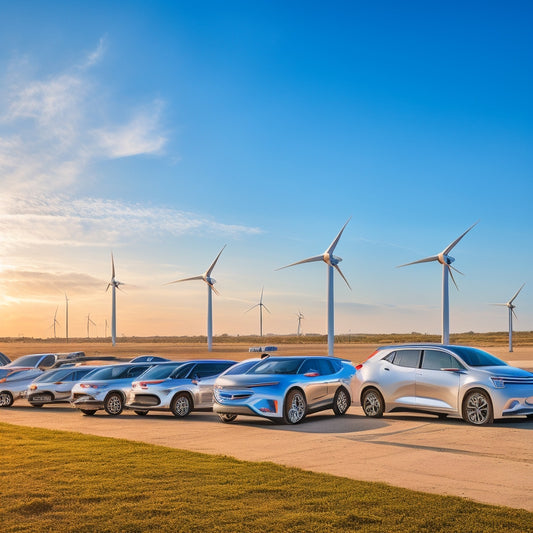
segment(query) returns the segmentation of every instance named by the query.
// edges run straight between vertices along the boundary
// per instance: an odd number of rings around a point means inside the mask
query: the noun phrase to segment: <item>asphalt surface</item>
[[[150,414],[142,418],[128,411],[117,417],[112,417],[101,411],[89,418],[67,405],[46,406],[40,410],[20,400],[13,407],[0,410],[0,421],[13,424],[62,430],[126,439],[205,453],[232,456],[241,460],[264,461],[361,480],[376,481],[425,492],[461,496],[485,503],[533,510],[533,421],[522,418],[501,420],[488,427],[473,427],[458,419],[439,420],[434,416],[390,414],[380,419],[368,419],[359,408],[352,407],[344,417],[336,417],[329,411],[309,416],[303,423],[296,426],[275,425],[263,419],[242,416],[230,424],[223,424],[213,413],[193,413],[185,419],[177,419],[169,414]]]

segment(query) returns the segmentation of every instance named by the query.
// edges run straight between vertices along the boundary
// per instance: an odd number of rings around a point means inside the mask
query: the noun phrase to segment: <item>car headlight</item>
[[[504,388],[505,386],[504,378],[492,377],[491,376],[491,380],[495,388]]]

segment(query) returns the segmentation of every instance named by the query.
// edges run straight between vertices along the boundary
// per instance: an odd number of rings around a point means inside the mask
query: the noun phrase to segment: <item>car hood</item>
[[[527,371],[516,367],[510,366],[485,366],[481,367],[471,367],[475,370],[485,373],[490,376],[504,377],[527,378],[533,378],[533,373]]]

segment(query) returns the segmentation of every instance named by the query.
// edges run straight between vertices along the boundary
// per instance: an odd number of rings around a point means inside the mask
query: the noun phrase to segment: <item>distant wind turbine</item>
[[[207,285],[207,297],[208,301],[207,320],[207,339],[208,351],[212,351],[212,292],[218,295],[218,291],[214,287],[216,280],[210,276],[223,250],[225,249],[226,245],[224,246],[210,266],[203,274],[196,276],[177,280],[164,284],[166,285],[188,281],[197,280],[203,280]]]
[[[511,299],[506,303],[496,303],[491,305],[503,306],[507,306],[509,313],[509,352],[513,352],[512,335],[513,337],[513,314],[517,318],[516,314],[514,310],[516,306],[513,303],[516,298],[524,286],[526,284],[524,283]]]
[[[110,281],[107,286],[106,291],[111,287],[112,289],[112,305],[111,328],[111,334],[112,346],[116,346],[116,289],[122,290],[119,286],[125,284],[115,279],[116,278],[114,260],[113,253],[111,253],[112,267],[112,276]]]
[[[89,340],[90,336],[90,324],[96,326],[96,323],[90,318],[90,314],[88,314],[87,317],[87,337]]]
[[[334,268],[339,273],[351,291],[350,285],[338,266],[342,259],[333,255],[333,253],[344,230],[350,219],[348,219],[334,240],[323,254],[315,256],[287,265],[275,270],[280,270],[286,268],[305,263],[323,261],[328,265],[328,352],[331,357],[334,353]]]
[[[54,338],[56,338],[56,325],[60,325],[58,320],[57,319],[58,306],[57,306],[55,311],[52,326],[51,324],[50,328],[53,328],[54,334]]]
[[[415,264],[436,261],[443,265],[442,299],[442,344],[449,344],[449,298],[448,273],[451,277],[453,282],[458,290],[458,287],[453,276],[452,269],[461,274],[463,273],[461,272],[451,265],[455,260],[454,258],[448,255],[451,251],[472,228],[477,225],[478,222],[476,222],[454,241],[445,248],[442,252],[437,255],[432,256],[419,260],[398,266],[398,268]]]
[[[298,319],[297,336],[299,337],[301,334],[301,322],[304,317],[303,313],[299,310],[297,315]]]
[[[65,298],[66,306],[65,310],[66,314],[66,318],[65,322],[66,326],[66,342],[68,343],[69,338],[68,331],[68,303],[69,301],[67,296],[65,292]]]
[[[263,296],[264,286],[261,291],[260,299],[259,303],[253,306],[246,311],[246,313],[250,311],[256,307],[259,307],[260,323],[260,335],[262,338],[263,334],[263,308],[268,312],[270,313],[269,309],[263,303]]]
[[[105,321],[104,331],[105,330],[104,338],[107,338],[107,332],[108,322],[106,318]]]

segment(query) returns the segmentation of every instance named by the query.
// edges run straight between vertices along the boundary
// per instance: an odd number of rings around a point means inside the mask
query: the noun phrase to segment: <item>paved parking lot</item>
[[[473,427],[458,419],[439,420],[433,416],[391,414],[377,420],[364,417],[360,408],[351,408],[345,417],[330,416],[328,412],[313,415],[297,426],[274,425],[265,420],[241,416],[233,424],[222,424],[213,413],[194,413],[182,420],[166,414],[150,414],[142,419],[129,411],[114,419],[101,410],[93,417],[84,416],[68,405],[52,406],[36,409],[22,401],[10,408],[0,410],[0,421],[14,424],[72,431],[103,436],[122,438],[194,451],[232,456],[242,460],[265,461],[362,480],[379,481],[415,490],[466,497],[486,503],[533,510],[533,420],[519,419],[499,421],[488,427]]]

